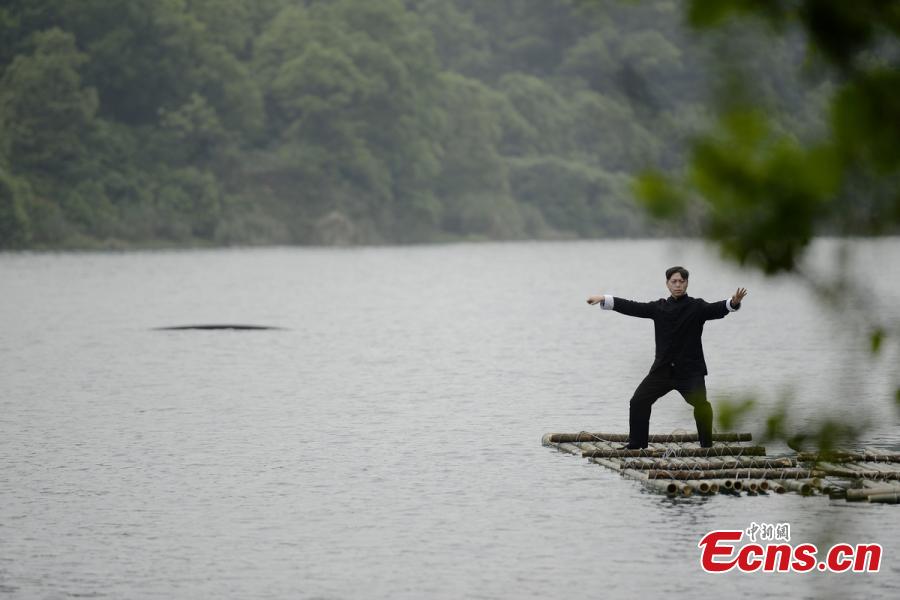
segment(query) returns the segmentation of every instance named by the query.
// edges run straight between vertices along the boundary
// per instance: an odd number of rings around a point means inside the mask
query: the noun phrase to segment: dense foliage
[[[632,202],[630,176],[653,164],[671,173],[684,167],[689,138],[706,124],[711,59],[731,52],[778,109],[810,129],[821,127],[820,111],[809,109],[823,81],[800,88],[787,84],[802,56],[802,46],[789,38],[764,38],[747,26],[696,39],[682,25],[681,5],[674,2],[621,3],[572,0],[98,0],[7,0],[0,9],[0,247],[77,247],[127,244],[378,243],[470,238],[583,237],[635,235],[659,231]]]
[[[763,23],[774,36],[796,37],[805,45],[804,75],[824,81],[808,106],[819,124],[811,125],[771,110],[765,82],[753,81],[742,87],[733,87],[717,106],[718,124],[692,142],[683,173],[651,171],[639,177],[638,189],[647,206],[660,217],[682,219],[686,211],[700,215],[696,222],[699,232],[719,245],[723,256],[771,275],[784,274],[804,283],[840,315],[848,337],[834,343],[856,343],[865,338],[872,352],[871,361],[847,359],[854,371],[875,372],[881,355],[896,356],[900,348],[900,324],[894,311],[873,310],[869,285],[855,276],[847,247],[841,245],[833,259],[818,269],[804,259],[814,235],[826,231],[845,236],[893,234],[900,232],[900,0],[772,0],[764,3],[741,0],[692,0],[685,4],[689,24],[705,35],[719,27],[731,28]],[[857,399],[853,418],[834,410],[824,410],[817,421],[789,422],[786,403],[765,417],[768,437],[784,439],[796,447],[806,444],[825,451],[851,443],[866,429],[864,404]],[[752,401],[730,407],[719,405],[719,414],[725,422],[755,407]],[[900,410],[900,381],[895,370],[893,400]],[[802,89],[799,81],[790,88]]]
[[[719,243],[725,255],[770,274],[795,271],[814,234],[825,231],[846,235],[869,235],[900,232],[900,3],[896,0],[868,0],[852,3],[829,0],[780,0],[764,3],[749,3],[743,0],[694,0],[686,6],[690,23],[701,31],[751,16],[769,25],[774,33],[801,35],[806,45],[806,71],[829,83],[821,88],[820,108],[810,107],[822,122],[813,131],[771,116],[755,82],[730,94],[727,102],[720,103],[719,125],[693,142],[685,175],[670,182],[661,173],[647,173],[639,185],[647,204],[660,216],[677,215],[693,201],[699,201],[706,213],[701,229],[705,235]]]

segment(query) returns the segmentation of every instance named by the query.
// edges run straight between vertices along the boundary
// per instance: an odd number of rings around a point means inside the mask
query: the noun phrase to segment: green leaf
[[[689,5],[687,14],[690,25],[697,28],[708,28],[719,25],[727,19],[735,10],[735,2],[723,0],[692,0]]]
[[[775,439],[782,439],[786,438],[787,420],[786,406],[783,402],[779,407],[767,416],[765,421],[766,425],[764,436],[764,440]]]
[[[724,431],[733,431],[735,427],[743,417],[754,409],[756,402],[751,397],[743,400],[735,402],[723,401],[718,403],[716,413],[719,426]]]
[[[832,124],[842,151],[848,157],[871,164],[882,174],[892,173],[900,164],[900,146],[897,142],[896,128],[885,125],[900,120],[900,96],[896,93],[900,82],[900,74],[894,70],[882,69],[860,75],[855,81],[844,86],[835,97],[832,108]]]
[[[683,211],[686,204],[686,200],[683,194],[675,188],[674,184],[658,172],[652,171],[640,175],[635,181],[635,194],[653,216],[662,219],[668,219],[679,216]]]
[[[870,334],[871,351],[873,354],[877,354],[881,348],[885,335],[884,329],[878,328]]]
[[[757,266],[769,274],[792,270],[812,238],[817,223],[824,218],[840,182],[834,163],[834,153],[828,146],[804,147],[791,136],[778,133],[767,117],[757,110],[734,110],[722,116],[721,133],[701,138],[695,143],[690,168],[690,182],[701,194],[711,209],[705,232],[708,237],[719,243],[724,253],[742,263]]]

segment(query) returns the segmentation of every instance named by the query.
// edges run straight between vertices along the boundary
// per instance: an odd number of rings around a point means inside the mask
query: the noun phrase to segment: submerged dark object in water
[[[255,325],[233,324],[198,324],[194,325],[189,325],[158,327],[154,330],[165,331],[192,330],[281,330],[281,327]]]

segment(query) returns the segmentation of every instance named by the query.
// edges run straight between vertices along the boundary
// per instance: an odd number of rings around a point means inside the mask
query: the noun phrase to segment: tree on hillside
[[[0,117],[13,170],[18,173],[33,173],[43,177],[63,177],[84,151],[83,141],[96,113],[98,102],[95,90],[83,86],[79,70],[88,58],[77,50],[73,36],[58,29],[52,29],[35,35],[33,53],[17,56],[6,70],[0,83]]]
[[[30,240],[30,225],[23,198],[24,194],[16,188],[17,183],[15,179],[9,176],[0,169],[0,249],[25,247]]]

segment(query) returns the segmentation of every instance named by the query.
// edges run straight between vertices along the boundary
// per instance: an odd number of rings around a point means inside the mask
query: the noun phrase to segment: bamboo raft
[[[900,504],[900,455],[867,448],[859,452],[837,451],[826,454],[801,453],[790,456],[768,456],[764,447],[750,444],[752,437],[749,433],[714,433],[712,448],[700,448],[696,434],[650,435],[648,448],[641,450],[622,449],[622,444],[628,441],[627,434],[581,432],[577,433],[547,433],[542,438],[542,445],[585,458],[592,462],[616,471],[625,477],[639,481],[649,489],[672,496],[708,495],[717,493],[754,495],[793,492],[805,495],[828,495],[831,499]]]

